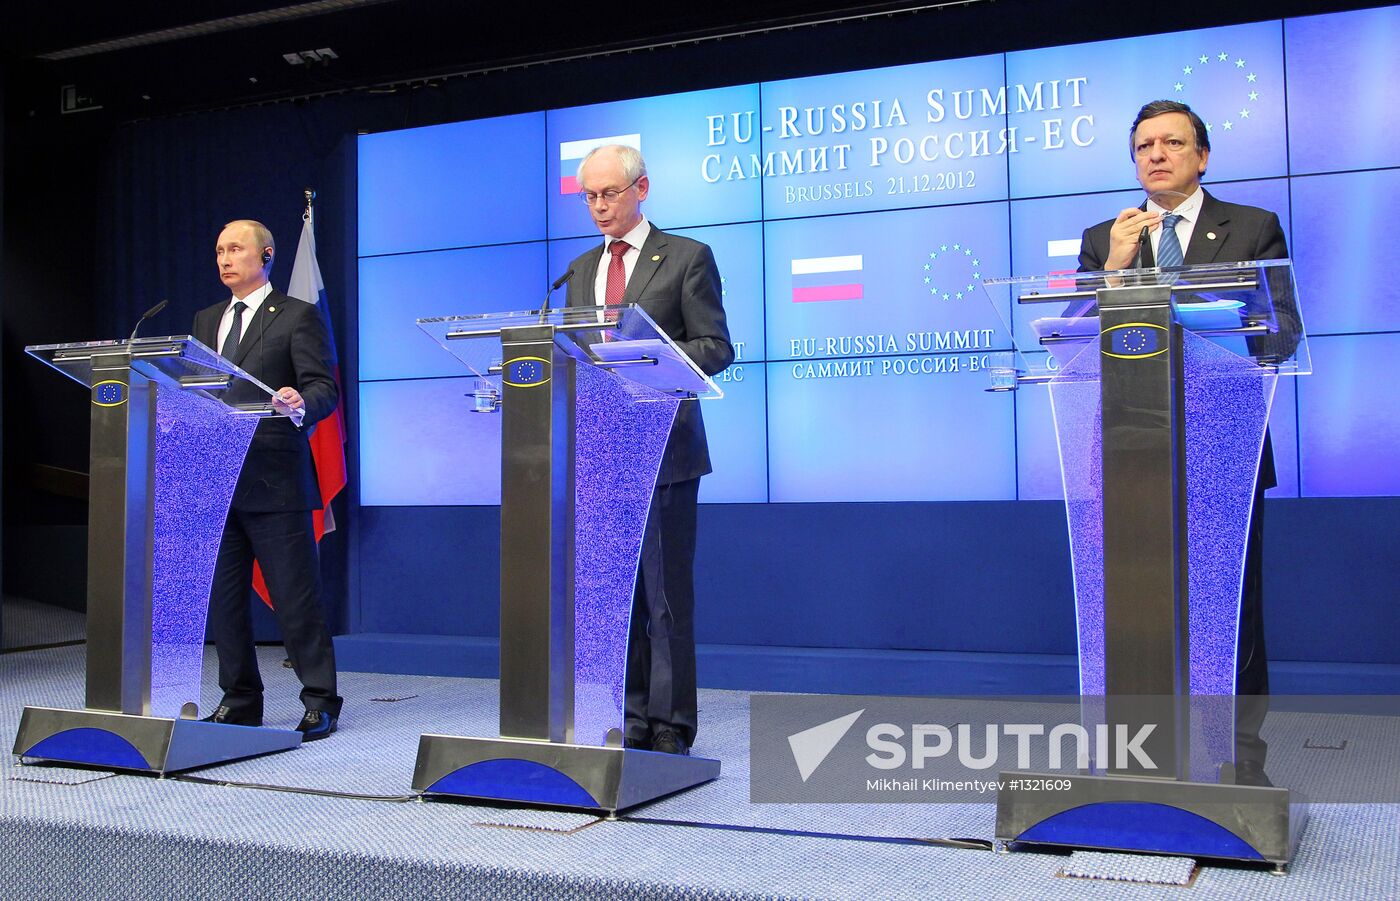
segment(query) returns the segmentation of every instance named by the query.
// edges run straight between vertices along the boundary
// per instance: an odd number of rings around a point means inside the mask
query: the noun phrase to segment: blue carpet
[[[1055,855],[1008,854],[869,840],[876,837],[911,839],[993,835],[992,805],[751,805],[747,799],[747,694],[707,690],[701,694],[703,739],[695,751],[724,760],[725,775],[715,783],[652,804],[614,822],[580,814],[455,804],[322,796],[129,775],[99,778],[83,770],[19,765],[10,755],[0,755],[0,897],[36,899],[109,898],[373,898],[822,898],[845,899],[1181,897],[1182,889],[1055,877],[1067,860]],[[491,735],[497,726],[494,681],[349,673],[341,677],[346,706],[340,734],[292,752],[202,770],[200,779],[317,789],[392,799],[407,796],[418,735],[423,731]],[[1400,881],[1400,805],[1317,805],[1290,875],[1280,878],[1257,870],[1205,865],[1189,892],[1206,898],[1395,898]],[[14,653],[0,657],[0,738],[12,740],[23,704],[81,707],[83,647]],[[294,676],[280,666],[280,648],[261,651],[268,690],[268,725],[292,726],[300,712]],[[209,710],[218,693],[210,684],[200,705]]]

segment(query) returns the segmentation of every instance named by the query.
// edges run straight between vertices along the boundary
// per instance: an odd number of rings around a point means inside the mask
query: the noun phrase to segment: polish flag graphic
[[[640,133],[600,137],[560,143],[560,194],[574,194],[581,190],[576,177],[576,172],[579,162],[596,148],[607,145],[620,144],[642,150]]]
[[[792,301],[796,303],[863,299],[863,255],[848,255],[826,257],[793,259],[791,264],[792,282]]]

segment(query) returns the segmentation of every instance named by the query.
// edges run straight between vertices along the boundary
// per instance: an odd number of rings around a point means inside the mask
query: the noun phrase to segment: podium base
[[[716,779],[722,770],[718,760],[620,748],[587,746],[521,739],[464,737],[427,734],[421,735],[412,788],[422,794],[511,802],[526,805],[556,806],[616,812]]]
[[[1282,872],[1292,858],[1307,817],[1306,806],[1284,788],[1186,782],[1130,776],[1091,776],[1048,773],[1003,772],[997,800],[996,838],[1012,847],[1039,845],[1086,850],[1123,851],[1265,863]]]
[[[296,748],[301,744],[301,734],[296,731],[147,716],[129,715],[104,711],[25,707],[12,753],[17,756],[57,763],[68,763],[107,769],[141,771],[164,774]]]

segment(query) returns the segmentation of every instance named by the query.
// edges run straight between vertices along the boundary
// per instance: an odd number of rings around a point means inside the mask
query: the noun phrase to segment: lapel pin
[[[657,255],[653,255],[651,259],[654,262],[659,261],[661,260],[661,256],[659,254]]]
[[[1208,232],[1206,236],[1208,240],[1215,240],[1217,235],[1213,232]]]
[[[276,307],[274,306],[270,306],[269,305],[268,310],[269,313],[276,312]]]

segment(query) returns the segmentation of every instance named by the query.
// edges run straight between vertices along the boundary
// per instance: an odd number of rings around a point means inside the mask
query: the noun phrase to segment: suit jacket
[[[335,410],[340,396],[334,376],[335,352],[324,320],[315,306],[289,297],[274,289],[269,293],[248,326],[232,362],[275,390],[288,385],[298,390],[305,401],[305,418],[300,429],[284,416],[268,417],[259,423],[243,465],[231,506],[244,512],[272,512],[320,509],[321,499],[308,439],[310,428]],[[193,336],[215,350],[220,320],[228,304],[227,300],[201,310],[194,318]],[[240,381],[231,386],[223,399],[230,404],[267,402],[267,398],[254,385]]]
[[[721,301],[720,277],[711,249],[699,241],[663,232],[654,225],[643,245],[621,303],[639,305],[708,376],[720,373],[735,358]],[[681,402],[662,462],[657,484],[667,484],[697,478],[712,471],[699,403],[692,399]],[[601,247],[594,247],[573,260],[569,267],[576,273],[567,286],[567,306],[596,306],[603,302],[596,295],[595,284],[602,253]]]
[[[1202,189],[1204,195],[1199,216],[1184,255],[1185,265],[1219,262],[1240,262],[1289,258],[1286,240],[1277,214],[1260,208],[1220,201]],[[1290,356],[1301,335],[1301,323],[1290,281],[1274,278],[1268,283],[1280,331],[1273,335],[1249,339],[1254,353],[1276,353],[1284,357]],[[1079,258],[1079,272],[1101,270],[1109,253],[1109,233],[1114,220],[1110,219],[1084,230]],[[1275,487],[1277,482],[1270,438],[1266,432],[1265,445],[1260,467],[1260,483],[1263,488]],[[1144,249],[1144,267],[1153,267],[1155,263],[1150,245]]]

